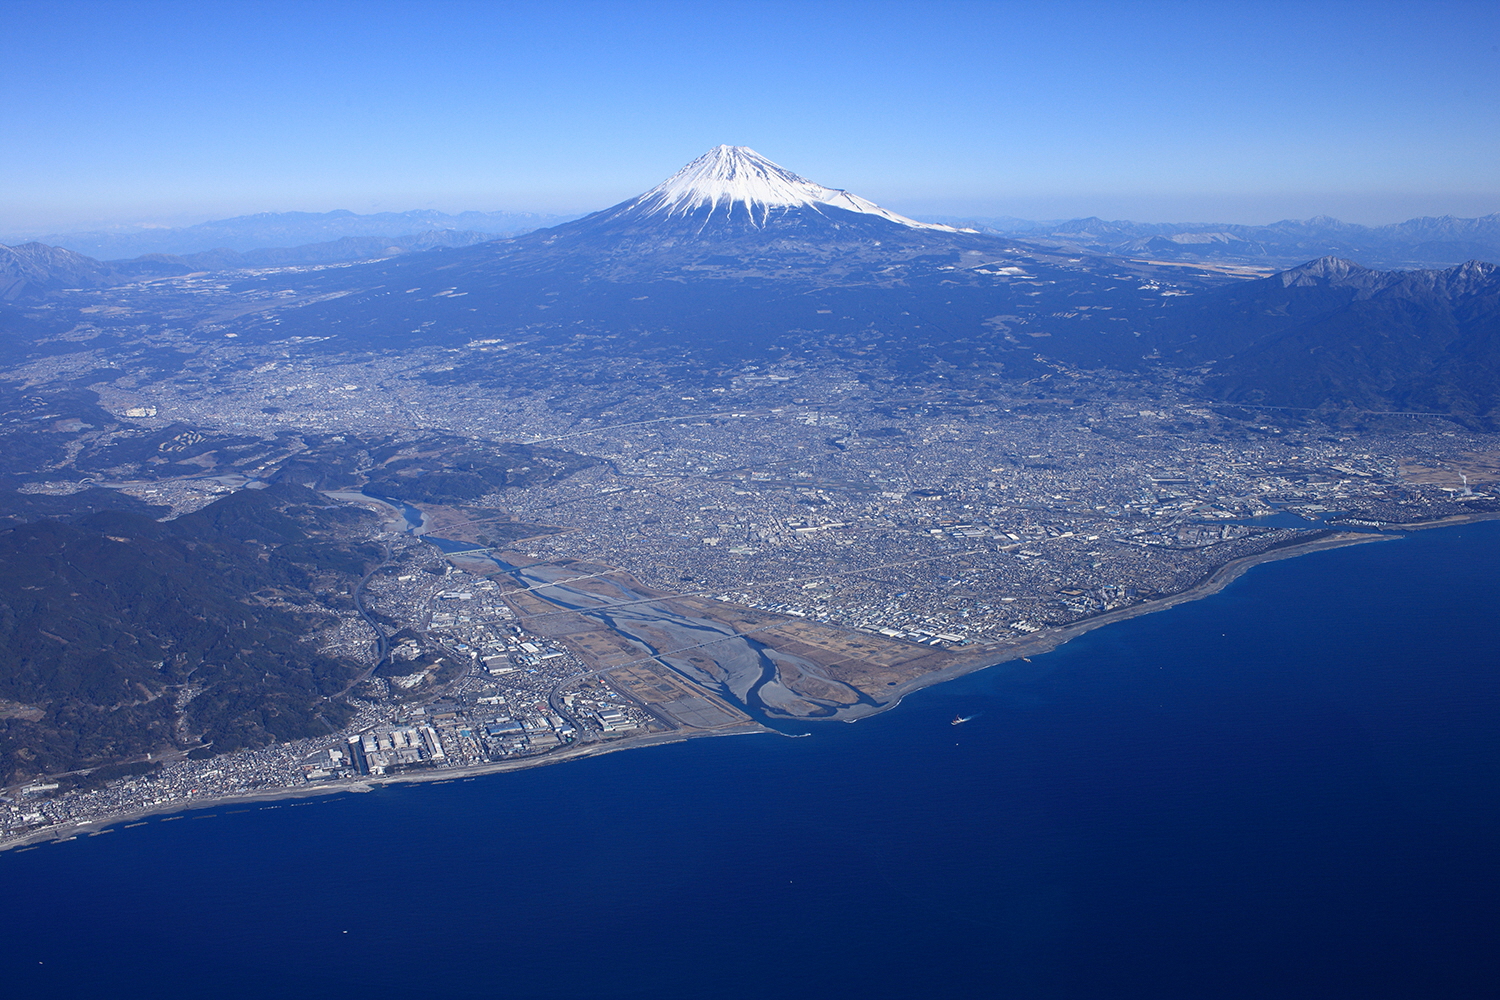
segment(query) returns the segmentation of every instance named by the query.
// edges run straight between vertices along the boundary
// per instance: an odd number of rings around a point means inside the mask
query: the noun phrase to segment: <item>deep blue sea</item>
[[[914,695],[892,712],[854,724],[815,724],[804,740],[765,735],[698,741],[443,785],[410,786],[265,808],[237,806],[0,857],[0,995],[10,998],[314,997],[659,998],[873,997],[1120,998],[1470,998],[1500,994],[1500,522],[1428,532],[1257,567],[1218,596],[1093,632],[1029,664],[1006,665]]]

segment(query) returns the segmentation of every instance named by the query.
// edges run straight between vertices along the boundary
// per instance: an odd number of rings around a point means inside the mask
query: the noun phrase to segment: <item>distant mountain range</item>
[[[1329,256],[1267,278],[1213,290],[1182,300],[1160,323],[1155,342],[1164,359],[1180,364],[1211,364],[1210,391],[1221,399],[1292,408],[1346,407],[1445,414],[1492,430],[1500,421],[1500,266],[1475,261],[1443,270],[1377,271]]]
[[[1005,217],[933,216],[921,222],[899,216],[847,192],[822,187],[786,172],[795,182],[773,178],[763,166],[714,152],[702,157],[671,182],[677,189],[658,188],[644,195],[682,214],[681,191],[693,189],[695,172],[722,170],[717,205],[758,205],[763,210],[791,206],[777,201],[786,198],[848,211],[873,212],[920,227],[926,225],[1014,237],[1061,250],[1175,262],[1224,263],[1276,268],[1291,267],[1322,256],[1340,256],[1374,268],[1395,269],[1450,266],[1471,259],[1500,260],[1500,213],[1472,219],[1425,217],[1373,228],[1323,216],[1256,226],[1225,223],[1141,223],[1090,218],[1044,221]],[[579,217],[555,214],[469,211],[452,215],[430,210],[360,214],[342,210],[324,213],[259,213],[179,228],[149,228],[0,236],[0,244],[42,243],[106,261],[160,254],[191,258],[208,252],[220,255],[189,261],[195,268],[268,266],[389,257],[390,246],[406,251],[434,245],[456,246],[553,227]],[[735,184],[748,184],[760,194],[737,202]],[[226,256],[224,250],[252,255],[244,260]]]
[[[1263,226],[1210,223],[1141,223],[1103,220],[1096,217],[1052,222],[1034,222],[1012,218],[935,217],[932,221],[973,228],[990,234],[1014,236],[1060,249],[1167,261],[1245,264],[1279,268],[1293,266],[1324,255],[1353,259],[1367,267],[1399,269],[1454,265],[1471,259],[1500,260],[1500,217],[1500,213],[1472,219],[1449,217],[1415,219],[1374,228],[1348,223],[1324,216],[1302,221],[1287,220]]]
[[[526,213],[468,211],[455,215],[429,210],[363,215],[341,210],[324,213],[291,212],[254,214],[178,228],[132,228],[115,231],[76,232],[0,237],[0,243],[36,242],[61,247],[101,260],[125,259],[150,254],[188,255],[206,251],[230,250],[244,252],[271,247],[297,247],[309,244],[326,244],[350,238],[371,238],[388,241],[439,231],[463,231],[487,233],[490,237],[514,235],[566,221],[573,216]]]
[[[222,248],[184,255],[150,254],[127,260],[101,261],[67,249],[34,242],[12,247],[0,246],[0,301],[69,288],[107,287],[148,278],[174,276],[206,271],[314,265],[377,259],[438,248],[465,247],[497,238],[494,234],[471,231],[440,230],[398,237],[346,237],[330,242],[283,248],[266,248],[242,252]]]

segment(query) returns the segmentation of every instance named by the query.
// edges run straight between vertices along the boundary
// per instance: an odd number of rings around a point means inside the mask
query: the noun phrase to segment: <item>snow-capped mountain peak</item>
[[[719,214],[726,220],[763,228],[772,217],[796,209],[810,209],[820,213],[829,208],[870,216],[915,229],[957,232],[953,227],[916,222],[843,190],[828,188],[798,176],[747,147],[720,145],[690,163],[664,182],[618,208],[616,216],[700,217],[705,225]]]

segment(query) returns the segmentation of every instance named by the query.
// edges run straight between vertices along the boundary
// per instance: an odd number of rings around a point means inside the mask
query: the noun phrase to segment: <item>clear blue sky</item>
[[[817,182],[848,189],[907,213],[1259,222],[1324,213],[1372,224],[1423,214],[1477,215],[1500,211],[1500,3],[1133,2],[713,3],[211,2],[174,3],[5,0],[0,18],[0,233],[102,222],[182,223],[254,211],[444,209],[588,211],[642,191],[715,143],[745,144]]]

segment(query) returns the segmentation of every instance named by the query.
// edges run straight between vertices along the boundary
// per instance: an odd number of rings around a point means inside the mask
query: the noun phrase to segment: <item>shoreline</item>
[[[973,673],[1051,651],[1086,633],[1115,623],[1150,614],[1209,597],[1219,592],[1257,565],[1294,558],[1314,552],[1371,542],[1400,540],[1398,533],[1337,532],[1324,537],[1278,547],[1231,561],[1218,568],[1197,584],[1183,591],[1137,605],[1112,610],[1071,624],[1040,632],[1001,647],[991,647],[989,654],[976,656],[972,662],[959,663],[912,680],[898,687],[891,702],[877,706],[859,705],[828,718],[808,721],[828,721],[832,719],[853,722],[894,708],[908,694]]]
[[[1193,587],[1152,601],[1107,612],[977,654],[972,658],[901,684],[890,701],[877,705],[859,705],[822,718],[775,717],[779,720],[812,723],[839,721],[850,723],[895,709],[907,695],[966,675],[1053,650],[1086,633],[1108,625],[1165,610],[1215,595],[1257,565],[1295,558],[1315,552],[1379,541],[1399,541],[1404,533],[1500,519],[1500,512],[1476,512],[1401,524],[1389,524],[1377,531],[1351,532],[1333,530],[1321,537],[1285,545],[1226,562]],[[385,785],[437,783],[552,765],[622,751],[712,737],[764,734],[786,735],[759,723],[751,722],[720,730],[680,730],[626,737],[613,741],[577,743],[540,757],[487,763],[458,769],[401,774],[352,780],[338,784],[285,786],[219,796],[183,800],[105,817],[41,829],[0,844],[0,854],[101,835],[154,816],[175,816],[230,805],[370,792]]]
[[[283,786],[217,796],[181,800],[123,813],[46,828],[0,844],[0,854],[109,833],[156,816],[181,816],[224,806],[371,792],[386,785],[440,783],[579,760],[627,750],[684,742],[693,739],[779,733],[755,722],[719,730],[684,730],[625,737],[617,740],[576,744],[539,757],[494,762],[458,769],[418,772],[356,779],[338,783]]]
[[[1314,552],[1378,541],[1398,541],[1407,533],[1500,519],[1500,512],[1474,512],[1405,523],[1387,523],[1380,529],[1356,532],[1327,529],[1330,533],[1322,537],[1280,546],[1223,564],[1197,584],[1183,591],[1127,608],[1120,608],[1068,625],[1046,631],[994,650],[990,656],[980,656],[971,664],[958,664],[913,680],[899,687],[892,702],[879,706],[858,706],[830,717],[852,722],[894,708],[907,694],[972,673],[1050,651],[1089,631],[1132,618],[1162,611],[1216,594],[1257,565],[1294,558]],[[1001,659],[993,659],[995,654],[1003,654]]]
[[[1384,522],[1380,531],[1398,535],[1403,531],[1418,531],[1500,519],[1500,512],[1473,512],[1462,514],[1456,514],[1424,521],[1405,523]]]

